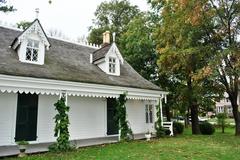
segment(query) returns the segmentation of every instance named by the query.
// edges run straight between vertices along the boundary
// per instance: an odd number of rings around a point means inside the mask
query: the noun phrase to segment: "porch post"
[[[68,95],[66,91],[62,91],[60,94],[59,99],[64,98],[65,100],[65,105],[69,104],[68,103]]]
[[[120,143],[121,139],[121,129],[120,128],[121,126],[119,121],[118,123],[119,128],[118,133],[118,140]]]
[[[160,103],[160,108],[161,122],[162,127],[163,125],[163,116],[162,105],[162,101],[163,97],[161,96],[159,103]]]

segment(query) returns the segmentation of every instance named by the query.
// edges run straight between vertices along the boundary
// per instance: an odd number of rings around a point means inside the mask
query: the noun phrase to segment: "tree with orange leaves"
[[[205,12],[206,1],[192,0],[150,0],[150,2],[160,18],[160,20],[156,27],[155,38],[159,55],[158,65],[162,74],[168,75],[168,81],[177,81],[179,85],[171,92],[178,92],[187,105],[191,112],[192,128],[192,134],[200,134],[198,116],[199,108],[208,102],[212,102],[218,93],[221,93],[221,85],[209,76],[212,75],[213,71],[210,65],[212,52],[214,51],[210,42],[211,40],[206,34],[204,27],[206,22],[211,22],[211,17],[207,18],[203,16],[202,12]]]

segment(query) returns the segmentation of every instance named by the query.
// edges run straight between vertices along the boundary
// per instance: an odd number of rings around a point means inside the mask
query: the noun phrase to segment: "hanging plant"
[[[159,138],[164,136],[165,134],[165,130],[162,125],[161,116],[160,102],[158,106],[157,104],[157,121],[155,123],[156,136]]]
[[[68,114],[69,110],[70,107],[66,105],[64,96],[58,101],[58,102],[54,104],[55,108],[55,111],[56,109],[58,113],[56,114],[54,118],[55,120],[55,127],[54,132],[55,132],[54,136],[57,137],[57,142],[50,146],[49,149],[51,151],[69,151],[71,148],[69,140],[70,135],[69,134],[68,127],[70,123],[69,122],[69,118],[67,112]]]
[[[126,119],[126,108],[125,104],[127,100],[126,95],[127,97],[127,93],[123,93],[125,94],[120,94],[119,98],[117,100],[117,104],[116,102],[117,108],[117,112],[116,117],[119,123],[120,139],[120,141],[128,141],[132,139],[133,139],[133,134],[131,128],[129,127],[129,123]]]

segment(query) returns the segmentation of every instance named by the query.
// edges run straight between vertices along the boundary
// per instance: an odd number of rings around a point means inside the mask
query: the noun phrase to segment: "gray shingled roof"
[[[99,49],[93,52],[93,62],[94,62],[103,58],[104,58],[111,47],[111,44],[107,44],[105,45]]]
[[[18,56],[16,52],[9,47],[13,41],[21,32],[14,30],[2,27],[0,27],[0,74],[31,77],[38,78],[42,78],[58,80],[78,82],[82,82],[100,84],[120,86],[156,90],[161,90],[160,88],[150,82],[146,80],[142,77],[125,61],[123,65],[121,65],[121,76],[113,76],[105,74],[104,72],[95,65],[90,63],[90,54],[97,50],[96,49],[67,42],[50,38],[51,48],[45,54],[45,65],[36,65],[32,64],[22,63],[18,60]]]

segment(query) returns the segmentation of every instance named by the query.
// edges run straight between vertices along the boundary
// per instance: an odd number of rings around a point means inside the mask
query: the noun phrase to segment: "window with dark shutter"
[[[15,141],[24,141],[22,140],[29,141],[35,141],[37,137],[37,122],[38,102],[38,95],[36,94],[28,94],[22,93],[24,94],[18,94],[17,113],[16,124]]]
[[[145,113],[146,123],[149,123],[149,117],[148,114],[149,116],[148,111],[148,105],[146,105],[145,108]]]
[[[149,105],[149,122],[152,123],[153,123],[153,106],[151,105]]]

